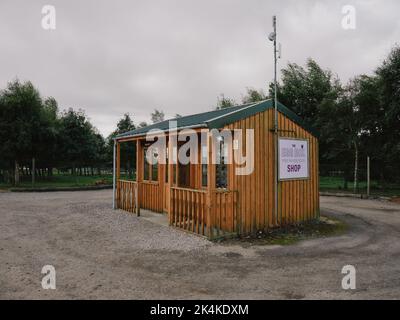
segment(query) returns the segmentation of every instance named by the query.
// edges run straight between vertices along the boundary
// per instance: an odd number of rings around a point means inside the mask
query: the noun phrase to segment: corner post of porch
[[[174,137],[172,133],[170,133],[168,137],[168,161],[167,166],[168,164],[168,185],[167,190],[168,208],[167,206],[169,221],[169,225],[172,225],[174,221],[173,214],[173,189],[172,191],[173,183],[173,162],[174,156],[173,158],[174,142]]]
[[[114,138],[113,145],[113,200],[112,207],[114,210],[117,209],[116,198],[117,187],[116,174],[116,141]],[[33,168],[33,172],[32,175],[34,175],[34,171],[35,169]]]
[[[116,208],[119,208],[120,194],[120,186],[119,182],[120,178],[120,142],[117,140],[115,140],[116,145],[115,146],[115,174],[116,194]]]
[[[216,173],[215,160],[214,162],[215,152],[215,145],[213,136],[211,130],[207,134],[207,193],[207,234],[209,239],[213,239],[213,231],[214,225],[213,221],[214,219],[213,213],[214,215],[213,208],[213,195],[215,191]]]
[[[141,195],[141,191],[142,173],[143,173],[142,168],[142,159],[143,161],[142,152],[142,147],[140,139],[137,139],[136,142],[136,185],[137,183],[136,190],[135,198],[136,202],[136,212],[137,216],[140,216],[140,210],[141,202],[140,204]]]

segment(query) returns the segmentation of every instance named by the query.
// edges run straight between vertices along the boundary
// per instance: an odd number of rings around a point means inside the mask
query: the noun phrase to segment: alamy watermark
[[[235,164],[235,175],[248,175],[252,173],[254,169],[254,129],[245,129],[247,130],[235,129],[231,130],[225,129],[220,130],[214,129],[202,129],[197,131],[191,128],[183,129],[177,132],[177,121],[169,121],[169,129],[167,134],[164,130],[156,129],[150,130],[146,135],[146,142],[151,143],[147,148],[146,153],[146,161],[150,164],[166,164],[170,163],[175,164],[178,162],[184,165],[189,164],[231,164]],[[167,144],[167,136],[169,140]]]
[[[46,265],[42,267],[41,273],[45,275],[44,276],[42,279],[41,284],[43,289],[47,290],[50,289],[55,290],[56,288],[56,271],[53,265]]]
[[[352,5],[346,5],[342,7],[342,11],[343,17],[341,21],[341,25],[344,30],[355,30],[357,26],[356,12],[356,8]]]
[[[342,289],[347,290],[355,290],[356,288],[356,270],[354,266],[352,265],[347,265],[343,266],[341,273],[346,275],[342,278]]]
[[[44,5],[41,10],[42,15],[41,24],[41,25],[44,30],[55,30],[56,28],[56,10],[54,6],[52,5]]]

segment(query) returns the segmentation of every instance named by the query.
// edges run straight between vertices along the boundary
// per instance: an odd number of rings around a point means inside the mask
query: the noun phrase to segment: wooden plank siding
[[[274,115],[274,109],[269,109],[232,123],[220,129],[242,129],[242,143],[239,144],[242,155],[246,155],[246,129],[254,129],[254,152],[253,156],[254,170],[250,175],[238,175],[234,172],[237,168],[237,164],[228,164],[227,189],[216,189],[216,165],[210,165],[207,170],[207,187],[202,186],[202,164],[189,164],[189,180],[185,186],[179,184],[178,169],[173,177],[175,165],[170,163],[167,165],[159,164],[157,181],[143,181],[144,163],[143,138],[130,139],[137,142],[137,184],[120,180],[120,140],[117,144],[117,168],[116,172],[117,184],[116,197],[118,208],[133,212],[135,207],[159,212],[168,211],[170,225],[192,232],[212,238],[228,233],[248,234],[267,229],[305,221],[319,217],[318,141],[314,136],[291,120],[282,113],[278,113],[279,129],[279,136],[283,137],[309,139],[309,166],[310,178],[305,180],[295,180],[280,182],[278,189],[279,200],[278,204],[279,208],[277,220],[275,216],[274,163],[275,158]],[[211,147],[213,143],[209,133],[207,133],[208,158],[212,157]],[[168,138],[169,152],[169,159],[172,159],[173,141]],[[235,152],[232,147],[227,149],[230,158]],[[136,192],[138,193],[137,204],[131,198]],[[201,146],[199,146],[198,156],[201,161]]]
[[[275,222],[274,197],[274,135],[273,128],[274,110],[270,109],[264,112],[258,113],[250,117],[233,123],[224,128],[229,130],[240,129],[254,129],[254,170],[252,174],[239,176],[234,173],[237,165],[229,165],[228,174],[228,189],[237,191],[237,209],[239,233],[246,234],[274,227],[301,222],[319,217],[318,142],[316,138],[284,115],[279,113],[278,117],[279,129],[279,136],[284,137],[309,139],[309,166],[310,178],[305,180],[296,180],[279,182],[278,192],[279,196],[278,220]],[[246,142],[242,143],[242,155],[246,153]],[[245,130],[242,137],[245,138]]]

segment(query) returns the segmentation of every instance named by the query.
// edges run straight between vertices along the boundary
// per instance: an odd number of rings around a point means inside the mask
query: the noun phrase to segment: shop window
[[[202,179],[201,177],[202,185],[203,187],[207,187],[207,170],[208,166],[207,165],[207,146],[202,146],[201,151],[201,167]]]
[[[143,179],[148,181],[150,178],[150,165],[148,161],[147,160],[146,156],[148,148],[149,147],[145,147],[143,148],[144,166],[144,172]]]
[[[219,145],[217,145],[217,149],[216,151],[217,155],[216,174],[216,187],[219,188],[227,188],[227,165],[228,151],[227,146],[228,146],[224,141],[223,137],[221,137]]]

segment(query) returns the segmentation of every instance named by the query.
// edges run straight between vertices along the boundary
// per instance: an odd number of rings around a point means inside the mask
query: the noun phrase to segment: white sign
[[[287,138],[278,138],[278,150],[279,180],[305,179],[309,178],[309,159],[308,140],[304,140]]]

